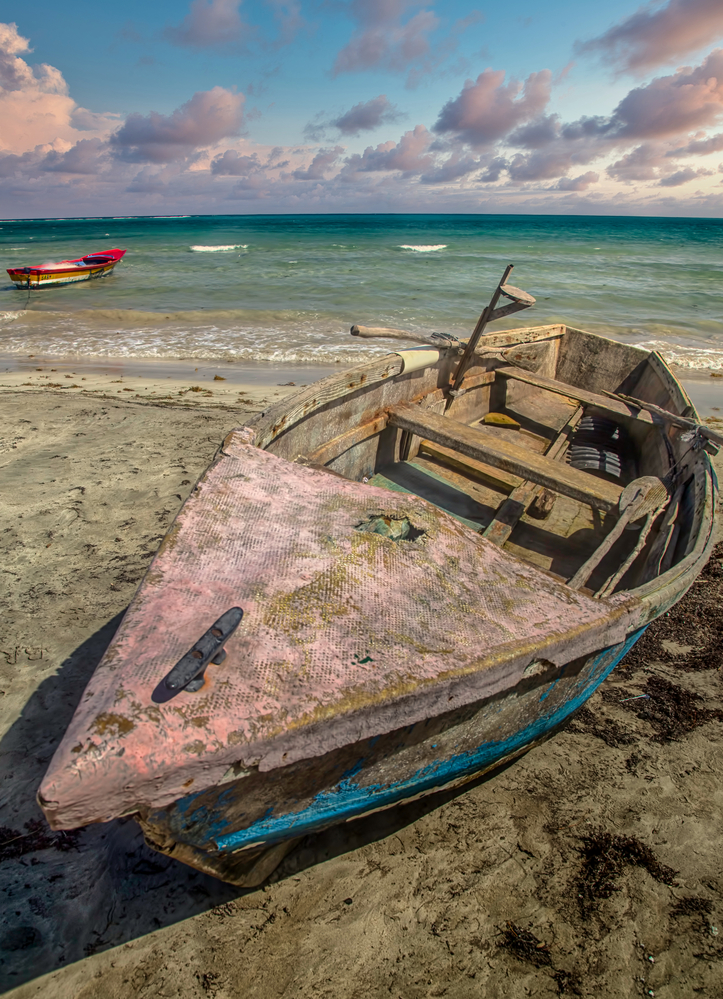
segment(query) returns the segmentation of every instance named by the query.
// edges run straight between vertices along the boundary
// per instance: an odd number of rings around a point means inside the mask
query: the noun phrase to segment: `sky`
[[[0,22],[0,216],[7,218],[197,214],[381,212],[586,214],[715,217],[723,215],[723,0],[668,0],[640,5],[623,0],[581,5],[578,0],[518,0],[514,5],[458,0],[207,0],[126,0],[90,17],[87,4],[64,5],[38,0],[32,6],[14,5],[12,21]]]

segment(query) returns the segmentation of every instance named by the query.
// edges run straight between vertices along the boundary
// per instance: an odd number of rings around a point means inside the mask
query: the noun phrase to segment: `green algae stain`
[[[101,736],[111,736],[121,737],[126,735],[132,731],[135,727],[135,722],[125,716],[113,713],[104,712],[98,715],[91,726],[91,730]]]

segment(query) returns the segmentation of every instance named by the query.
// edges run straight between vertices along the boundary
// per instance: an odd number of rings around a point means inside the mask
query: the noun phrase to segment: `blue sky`
[[[9,217],[64,215],[332,211],[491,211],[718,216],[723,204],[723,3],[719,0],[672,0],[644,5],[617,0],[601,5],[523,0],[515,4],[451,2],[422,4],[411,0],[265,0],[201,0],[109,5],[95,18],[86,5],[61,6],[40,0],[0,26],[0,214]]]

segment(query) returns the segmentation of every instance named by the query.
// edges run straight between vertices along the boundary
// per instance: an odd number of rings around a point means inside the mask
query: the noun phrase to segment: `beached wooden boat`
[[[134,814],[153,848],[240,886],[260,883],[301,836],[398,802],[464,782],[519,755],[551,735],[595,690],[653,620],[678,601],[702,569],[711,548],[717,486],[708,455],[715,435],[699,425],[691,402],[659,355],[563,325],[491,333],[466,354],[467,368],[459,378],[461,344],[436,335],[425,345],[388,354],[299,391],[227,437],[176,518],[84,695],[39,791],[39,801],[53,827],[62,829]]]
[[[126,252],[117,248],[90,254],[74,260],[68,260],[31,267],[8,268],[7,273],[19,289],[30,289],[68,284],[103,277],[110,273]]]

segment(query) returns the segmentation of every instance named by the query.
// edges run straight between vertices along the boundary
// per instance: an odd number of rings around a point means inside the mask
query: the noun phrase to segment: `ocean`
[[[7,356],[94,357],[237,360],[294,364],[356,363],[390,348],[390,341],[361,341],[348,335],[353,323],[468,336],[508,262],[516,265],[509,282],[535,295],[536,307],[497,324],[501,328],[561,322],[660,351],[668,361],[691,371],[723,370],[723,219],[457,215],[259,215],[243,216],[90,218],[0,222],[0,257],[2,269],[70,259],[115,246],[128,252],[109,278],[28,292],[0,280],[0,354]]]

